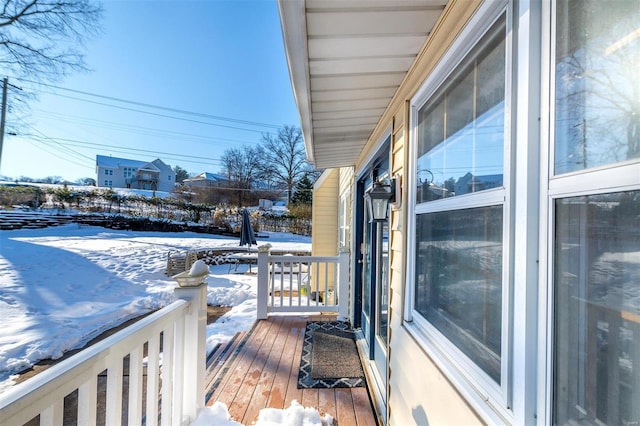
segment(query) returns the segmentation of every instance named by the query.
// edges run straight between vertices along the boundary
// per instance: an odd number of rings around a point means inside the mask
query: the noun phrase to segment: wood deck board
[[[266,354],[266,361],[264,365],[252,396],[248,401],[246,410],[244,414],[242,423],[246,424],[250,424],[257,420],[260,410],[266,407],[267,401],[270,394],[274,380],[277,367],[282,356],[287,335],[287,328],[283,326],[283,320],[277,322],[278,327],[272,327],[272,332],[273,340],[270,352]],[[237,399],[234,403],[238,403]]]
[[[230,413],[233,418],[244,419],[245,414],[248,407],[253,398],[266,364],[279,332],[281,321],[276,320],[272,322],[267,334],[261,344],[239,387],[235,397],[228,408]]]
[[[285,408],[285,398],[291,370],[297,368],[295,357],[296,346],[300,336],[297,328],[289,327],[289,323],[283,326],[286,331],[286,340],[283,352],[277,367],[273,383],[267,402],[267,406],[280,409]]]
[[[318,389],[303,389],[302,394],[302,398],[300,402],[302,406],[309,407],[319,407],[319,398]]]
[[[339,388],[341,389],[336,389],[336,415],[334,416],[337,420],[340,426],[357,426],[357,425],[351,389]]]
[[[214,398],[224,403],[229,407],[233,401],[245,376],[247,373],[263,341],[267,336],[273,322],[261,321],[257,325],[255,330],[251,334],[249,339],[236,359],[233,368],[227,372],[228,378],[220,391],[220,395],[214,395]]]
[[[354,410],[356,417],[356,423],[360,426],[375,426],[377,423],[375,415],[371,408],[371,402],[366,388],[352,388],[352,395]]]
[[[234,353],[240,345],[245,334],[244,332],[237,332],[234,336],[226,348],[222,347],[217,350],[216,353],[211,354],[211,364],[207,366],[207,375],[205,383],[208,389],[215,384],[215,383],[224,373],[223,369],[228,360],[232,357]]]
[[[332,316],[314,317],[286,316],[273,316],[266,320],[259,321],[253,330],[246,336],[241,349],[235,357],[229,357],[226,361],[224,376],[219,380],[207,405],[220,401],[226,404],[233,418],[245,424],[251,424],[256,421],[260,410],[267,407],[280,409],[289,407],[294,399],[306,407],[313,407],[323,414],[330,414],[339,426],[362,425],[376,425],[376,418],[370,403],[366,388],[316,389],[297,389],[297,380],[306,322],[313,320],[333,320]]]
[[[292,361],[292,367],[290,371],[285,398],[285,408],[290,406],[293,401],[301,402],[302,396],[302,389],[298,389],[297,385],[299,364],[301,358],[304,335],[304,329],[307,322],[295,323],[295,329],[298,335],[295,348],[294,357]]]

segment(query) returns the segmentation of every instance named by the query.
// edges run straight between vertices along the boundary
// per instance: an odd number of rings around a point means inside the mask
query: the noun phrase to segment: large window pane
[[[640,424],[640,191],[560,199],[556,203],[555,286],[555,329],[553,393],[555,424],[594,424],[625,425]]]
[[[503,240],[502,236],[503,220],[502,205],[455,211],[417,215],[417,235],[415,309],[496,381],[500,382],[500,373]]]
[[[454,70],[446,85],[439,89],[418,112],[418,145],[416,179],[417,184],[416,201],[419,203],[503,186],[503,163],[505,111],[505,22],[504,17],[496,22],[464,61]]]
[[[572,1],[564,0],[557,3],[556,44],[556,110],[555,173],[559,174],[640,158],[640,79],[637,74],[640,63],[640,0],[590,0]]]

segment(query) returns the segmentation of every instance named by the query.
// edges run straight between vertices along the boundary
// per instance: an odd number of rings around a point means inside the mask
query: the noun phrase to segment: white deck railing
[[[177,287],[175,302],[18,385],[0,395],[0,425],[22,425],[39,416],[40,425],[62,425],[68,423],[87,425],[102,423],[107,425],[138,424],[186,425],[194,420],[205,401],[206,352],[206,302],[207,284],[191,287]],[[336,256],[305,256],[271,255],[266,246],[259,249],[258,264],[257,319],[264,319],[271,312],[288,312],[305,313],[334,312],[343,317],[348,317],[349,252],[342,252]],[[65,398],[74,392],[77,396],[77,407],[72,410],[65,403]]]
[[[334,312],[339,316],[348,317],[349,259],[349,252],[345,251],[335,256],[311,256],[271,255],[268,246],[259,247],[258,262],[257,319],[265,319],[269,313],[283,312],[306,313]]]
[[[143,423],[169,425],[187,424],[196,418],[197,410],[204,406],[205,351],[206,327],[206,284],[195,287],[176,288],[175,302],[7,391],[0,396],[0,425],[22,425],[39,415],[41,425],[62,425],[70,422],[80,425],[95,425],[97,421],[109,425],[118,425],[122,422],[139,425]],[[77,410],[70,413],[65,407],[65,397],[77,391]],[[97,410],[99,400],[103,400],[104,410]],[[128,363],[128,381],[126,371]]]

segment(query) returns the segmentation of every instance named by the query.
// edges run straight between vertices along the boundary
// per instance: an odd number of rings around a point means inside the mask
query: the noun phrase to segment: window
[[[456,69],[445,86],[436,92],[418,112],[418,152],[416,176],[418,188],[415,201],[419,203],[501,187],[503,181],[505,73],[505,55],[504,20],[500,20],[474,49],[467,60]]]
[[[134,173],[134,168],[124,167],[123,172],[124,174],[124,178],[130,178],[132,177]]]
[[[111,180],[105,180],[104,182],[104,186],[111,186],[113,185]]]
[[[555,174],[561,174],[640,158],[640,86],[637,75],[640,62],[640,28],[638,24],[640,17],[638,2],[634,0],[605,2],[594,0],[573,3],[565,0],[558,2],[557,10],[555,102]]]
[[[637,0],[606,2],[591,0],[571,2],[565,0],[556,2],[554,11],[555,25],[552,59],[552,105],[555,109],[551,126],[552,154],[549,194],[553,214],[549,224],[553,232],[549,249],[552,272],[552,316],[550,397],[551,421],[555,424],[640,424],[640,265],[640,88],[637,71],[640,60],[640,4]]]
[[[503,218],[502,205],[418,215],[417,222],[416,278],[415,309],[498,383],[500,379],[502,272],[502,226]]]
[[[351,195],[351,191],[349,190],[342,195],[340,200],[338,213],[339,233],[339,247],[350,247],[350,235]]]
[[[472,392],[488,395],[495,405],[507,410],[506,354],[509,346],[507,340],[509,325],[504,323],[509,306],[508,251],[509,207],[508,181],[510,136],[507,130],[509,97],[506,12],[493,6],[492,11],[469,26],[472,32],[453,47],[448,59],[450,68],[437,69],[413,102],[412,112],[414,144],[410,167],[410,195],[414,208],[410,219],[416,231],[409,260],[409,272],[412,282],[407,319],[413,320],[409,328],[420,338],[425,339],[425,349],[448,371],[455,370]]]
[[[639,424],[640,415],[640,315],[640,190],[619,193],[563,198],[556,201],[555,254],[555,319],[556,329],[554,359],[554,424],[564,424],[575,422],[596,421],[602,424]]]

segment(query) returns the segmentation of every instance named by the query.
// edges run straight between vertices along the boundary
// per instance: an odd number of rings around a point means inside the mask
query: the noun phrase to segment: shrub
[[[289,216],[294,218],[305,219],[312,219],[312,206],[308,204],[293,204],[288,206],[289,212]]]
[[[2,185],[0,188],[0,206],[11,208],[12,206],[25,205],[31,208],[38,208],[43,202],[43,192],[39,187],[22,185],[16,186],[8,186]]]

